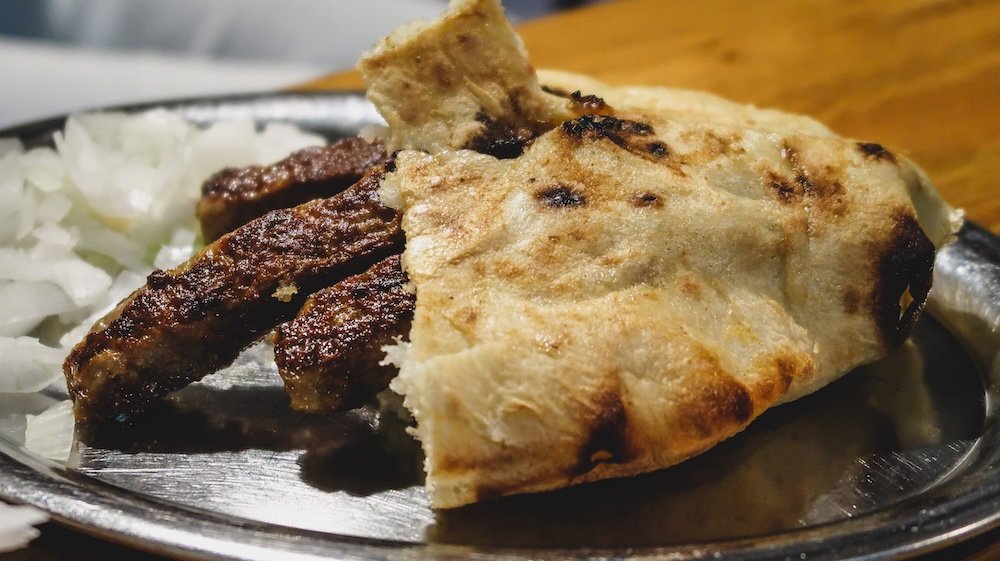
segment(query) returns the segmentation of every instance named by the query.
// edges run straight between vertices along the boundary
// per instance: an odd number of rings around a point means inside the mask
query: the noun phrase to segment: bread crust
[[[861,364],[875,360],[906,337],[927,296],[935,248],[947,235],[931,240],[919,226],[907,182],[921,176],[899,171],[911,164],[898,158],[874,159],[855,141],[710,123],[685,123],[641,113],[613,116],[584,116],[544,134],[517,160],[501,160],[467,151],[447,151],[432,156],[410,151],[397,155],[397,171],[386,181],[402,195],[407,246],[402,261],[417,291],[416,317],[400,375],[393,384],[416,419],[434,505],[443,509],[501,495],[545,490],[603,478],[637,474],[675,464],[736,433],[767,408],[811,392]]]
[[[806,395],[861,364],[875,360],[907,336],[928,293],[935,249],[952,237],[960,221],[911,162],[879,145],[842,138],[811,118],[738,104],[707,94],[666,88],[614,87],[569,73],[541,72],[542,91],[496,0],[455,0],[441,22],[395,34],[361,62],[371,98],[389,123],[397,147],[396,171],[385,178],[381,197],[402,210],[407,243],[402,263],[418,294],[410,342],[390,350],[401,374],[390,384],[416,419],[433,507],[449,508],[492,497],[551,489],[604,478],[631,475],[674,465],[735,434],[769,407]],[[526,121],[540,124],[511,160],[467,150],[484,127],[480,112],[514,132]],[[499,51],[490,55],[451,48],[476,29],[498,39]],[[416,80],[431,68],[441,71],[433,79]]]

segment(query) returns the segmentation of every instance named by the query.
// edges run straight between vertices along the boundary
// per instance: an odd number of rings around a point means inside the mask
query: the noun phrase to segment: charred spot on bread
[[[570,93],[566,91],[556,87],[548,86],[544,84],[540,86],[542,90],[546,93],[557,96],[566,98],[570,98]]]
[[[645,207],[662,208],[664,203],[661,197],[651,192],[646,191],[644,192],[636,193],[631,198],[631,203],[637,207]]]
[[[610,115],[613,110],[606,102],[603,98],[595,95],[583,95],[579,89],[570,94],[570,105],[571,110],[580,115],[591,115],[595,114],[606,115]]]
[[[895,155],[881,145],[877,143],[858,142],[857,146],[864,156],[869,159],[879,161],[886,161],[894,163],[896,162]]]
[[[834,216],[841,216],[846,210],[847,203],[846,198],[846,190],[842,182],[839,171],[828,164],[823,166],[816,166],[806,175],[805,194],[810,197],[813,207],[826,212]]]
[[[633,137],[647,137],[654,134],[654,130],[649,124],[605,115],[585,115],[580,118],[564,122],[560,127],[567,135],[578,140],[586,138],[606,138],[621,147],[628,148],[629,144],[628,140]]]
[[[511,159],[520,156],[529,140],[519,136],[512,136],[498,138],[493,141],[482,151],[499,159]]]
[[[581,90],[576,90],[572,92],[557,88],[544,85],[541,85],[541,90],[547,93],[570,100],[570,110],[579,115],[586,115],[597,114],[608,115],[612,114],[613,109],[602,97],[591,94],[582,94]]]
[[[799,371],[794,360],[789,357],[779,355],[775,359],[775,368],[782,386],[780,390],[779,395],[785,394],[795,378]]]
[[[768,376],[758,378],[747,387],[753,403],[773,403],[787,393],[792,384],[796,379],[809,378],[814,371],[814,364],[807,358],[795,352],[779,351],[763,359],[762,363],[768,365],[761,367],[770,372]]]
[[[812,184],[808,176],[804,172],[800,171],[795,175],[794,182],[800,187],[803,192],[808,191],[812,188]]]
[[[469,148],[478,152],[492,156],[498,159],[512,159],[521,155],[525,149],[534,139],[538,133],[528,128],[510,123],[495,120],[481,110],[476,116],[476,120],[483,125],[480,133],[469,142]]]
[[[628,435],[629,424],[626,404],[623,402],[620,390],[616,388],[601,395],[595,404],[596,413],[590,421],[587,436],[579,450],[576,464],[573,470],[573,475],[584,475],[600,463],[625,463],[634,458],[635,454]]]
[[[566,208],[586,206],[586,199],[585,195],[572,187],[562,183],[557,183],[539,191],[535,194],[535,198],[548,208]]]
[[[801,200],[803,191],[802,182],[809,182],[804,177],[800,181],[798,177],[793,181],[790,181],[773,172],[769,172],[766,178],[766,186],[770,194],[777,200],[782,203],[790,204]]]
[[[699,345],[694,350],[697,366],[692,374],[698,381],[698,390],[690,393],[680,406],[682,414],[678,416],[680,433],[696,441],[707,438],[721,430],[744,426],[753,418],[755,410],[753,391],[724,368],[716,351],[704,346]],[[783,367],[788,368],[783,365],[778,365],[779,371]]]
[[[655,133],[653,127],[646,123],[616,117],[609,115],[585,115],[579,118],[564,122],[560,128],[565,135],[574,142],[581,142],[585,140],[598,140],[605,139],[622,148],[647,160],[655,162],[666,161],[671,154],[666,144],[652,137]]]
[[[893,226],[887,239],[873,246],[872,253],[876,270],[875,282],[870,298],[872,314],[884,345],[888,348],[896,347],[904,341],[918,318],[931,287],[935,249],[910,210],[901,208],[895,216]]]
[[[654,156],[660,157],[664,157],[668,155],[669,151],[665,143],[658,141],[654,141],[646,144],[646,149],[648,153]]]
[[[797,195],[808,198],[811,208],[833,216],[842,216],[846,212],[848,204],[846,190],[835,168],[828,165],[819,165],[814,162],[806,162],[797,149],[786,142],[781,151],[782,156],[789,164],[794,174],[793,182],[773,181],[777,174],[769,174],[773,182],[768,186],[780,201],[791,202],[797,199]]]
[[[714,373],[706,373],[699,394],[686,405],[687,413],[681,417],[698,438],[705,438],[725,427],[736,425],[742,426],[751,420],[754,412],[753,398],[748,388],[730,375],[720,369]]]

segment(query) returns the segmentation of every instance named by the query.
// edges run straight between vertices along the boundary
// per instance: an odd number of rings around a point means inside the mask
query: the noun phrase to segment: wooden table
[[[966,209],[968,218],[1000,233],[1000,1],[918,0],[906,2],[838,2],[818,0],[701,0],[694,2],[655,0],[622,0],[581,9],[524,24],[519,29],[536,66],[585,73],[614,84],[652,84],[705,90],[743,102],[812,115],[845,136],[880,142],[904,153],[923,166],[948,201]],[[362,88],[358,73],[349,72],[330,75],[304,86],[310,89]]]
[[[981,1],[841,2],[814,0],[783,0],[671,2],[662,0],[624,0],[602,4],[527,23],[519,28],[536,65],[586,73],[612,83],[665,85],[706,90],[740,101],[811,114],[846,136],[881,142],[908,155],[923,166],[949,202],[966,209],[967,217],[1000,234],[1000,2]],[[94,540],[59,528],[49,527],[31,548],[0,557],[3,561],[65,559],[161,559]],[[921,561],[984,561],[1000,559],[1000,529],[925,557]],[[363,84],[355,72],[341,72],[301,86],[305,89],[359,89]]]

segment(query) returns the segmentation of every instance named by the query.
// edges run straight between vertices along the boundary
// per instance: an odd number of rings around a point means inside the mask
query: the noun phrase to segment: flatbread
[[[412,23],[397,29],[362,56],[357,67],[366,78],[367,94],[389,126],[388,146],[390,150],[413,148],[435,152],[475,144],[476,138],[496,132],[490,129],[503,128],[508,132],[520,129],[535,132],[553,127],[570,115],[563,101],[542,91],[522,43],[505,18],[500,2],[476,0],[452,1],[447,12],[437,21]]]
[[[924,175],[910,162],[879,145],[840,138],[812,119],[735,104],[706,94],[656,88],[616,88],[566,73],[543,73],[549,91],[600,95],[604,103],[589,103],[601,114],[586,114],[577,95],[536,122],[571,116],[534,139],[519,157],[504,160],[465,149],[470,137],[442,137],[443,128],[390,120],[393,138],[419,149],[401,151],[381,195],[402,210],[407,243],[402,262],[418,294],[410,341],[389,349],[389,359],[401,368],[391,388],[403,396],[426,456],[427,483],[433,507],[449,508],[496,496],[546,490],[604,478],[631,475],[670,466],[703,451],[739,431],[769,407],[806,395],[903,342],[918,315],[929,290],[935,248],[949,240],[961,218],[938,198]],[[469,118],[470,99],[458,93],[437,109],[439,118],[471,131],[483,119]],[[446,28],[430,27],[395,41],[396,48],[445,41]],[[409,102],[415,115],[433,96],[392,100],[392,111]],[[454,9],[497,5],[491,0],[453,2]],[[365,74],[376,91],[386,67]],[[539,88],[527,97],[551,101]],[[532,79],[521,77],[519,84],[531,93]],[[496,113],[490,119],[520,119],[509,113]],[[480,20],[492,30],[507,22]]]

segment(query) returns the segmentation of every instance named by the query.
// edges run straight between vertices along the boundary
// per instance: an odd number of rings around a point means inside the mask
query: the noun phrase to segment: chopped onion
[[[76,307],[60,288],[49,282],[8,282],[0,281],[0,309],[4,309],[4,314],[0,319],[0,336],[11,337],[26,335],[47,317],[72,310]]]
[[[179,228],[173,235],[168,243],[161,248],[154,260],[154,266],[159,269],[168,269],[176,267],[184,262],[192,256],[197,235],[193,229]]]
[[[37,148],[26,153],[21,156],[23,164],[25,179],[31,188],[35,188],[44,193],[54,193],[67,187],[68,178],[65,164],[56,152],[50,149],[42,148]]]
[[[69,457],[73,445],[74,425],[72,410],[72,402],[67,400],[55,404],[38,415],[28,415],[25,436],[25,448],[38,455],[54,460],[65,462]]]
[[[139,286],[153,269],[176,267],[191,255],[198,238],[194,212],[202,183],[211,174],[226,167],[271,163],[298,149],[323,143],[322,139],[289,125],[269,125],[259,133],[251,119],[218,123],[206,129],[198,129],[166,110],[154,110],[136,114],[99,113],[70,116],[64,131],[55,134],[55,147],[26,150],[18,139],[0,139],[0,310],[0,392],[33,392],[60,381],[61,364],[69,349],[84,337],[92,325]],[[33,419],[28,426],[29,441],[63,460],[72,438],[72,423],[68,402]],[[29,334],[59,340],[60,348],[48,347]]]
[[[50,281],[58,286],[79,306],[91,304],[111,285],[111,279],[107,272],[78,258],[61,258],[39,259],[22,250],[14,250],[0,247],[0,279],[16,281],[37,282]]]
[[[12,551],[24,547],[32,540],[38,536],[40,532],[32,526],[48,521],[48,515],[44,512],[31,506],[10,506],[0,502],[0,553]]]
[[[58,377],[61,371],[61,366],[66,354],[64,350],[43,345],[34,337],[0,337],[0,392],[33,392],[42,390]]]

